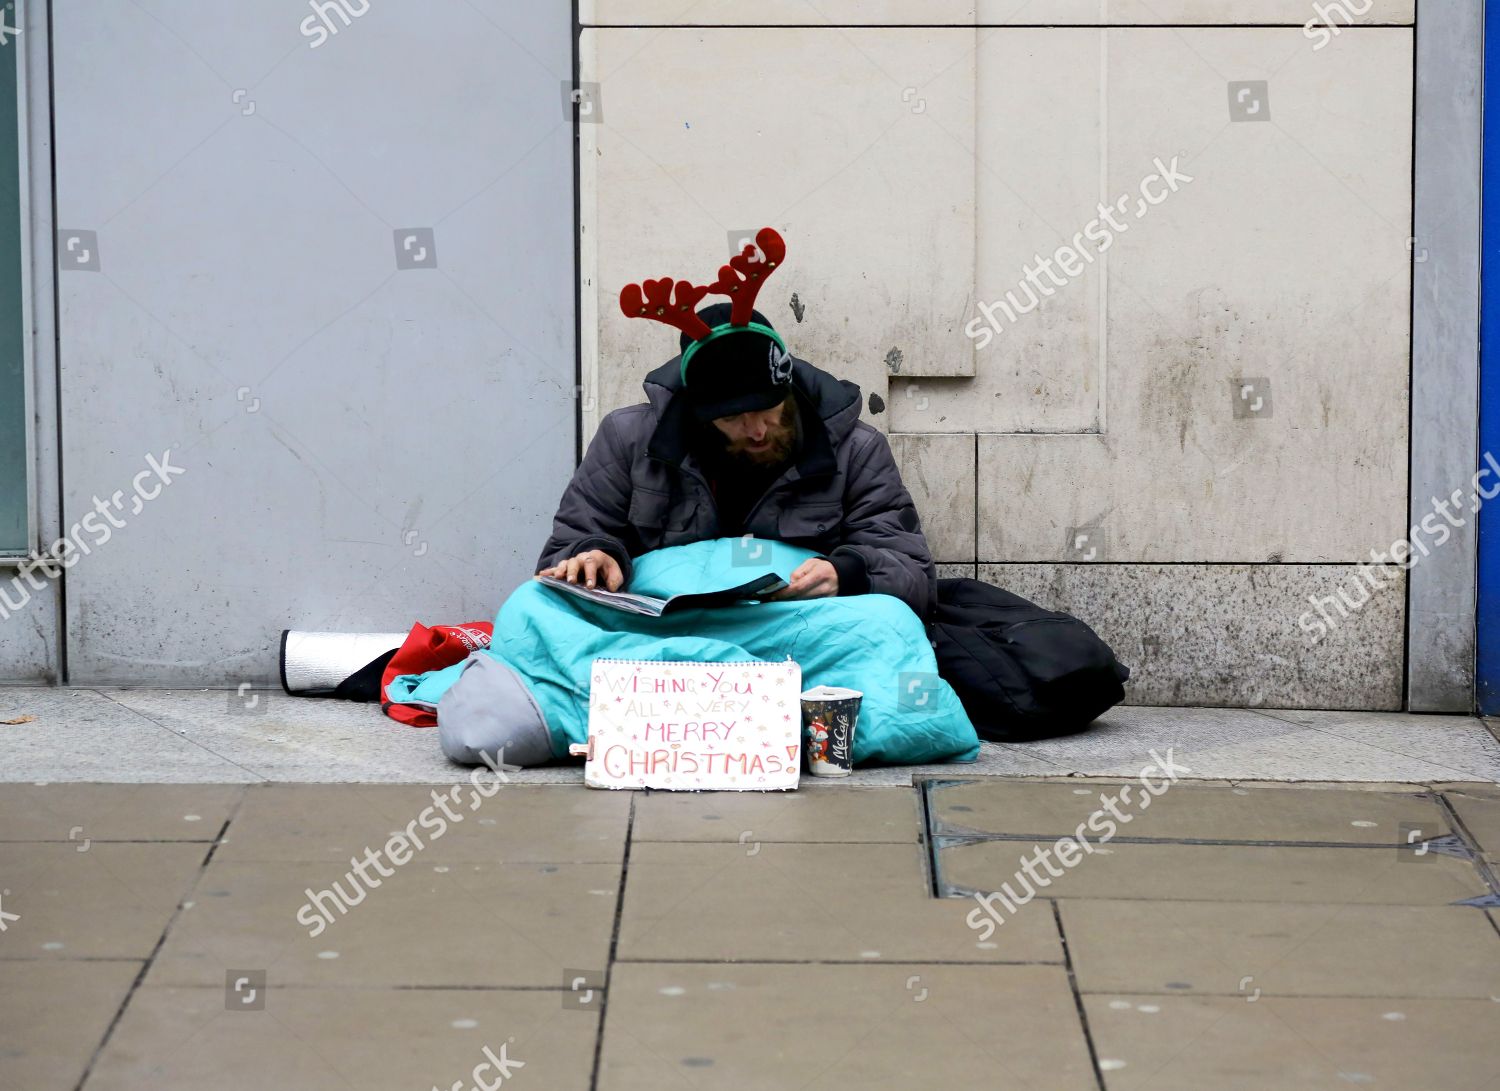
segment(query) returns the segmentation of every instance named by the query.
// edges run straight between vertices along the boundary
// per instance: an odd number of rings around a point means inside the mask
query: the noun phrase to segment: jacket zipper
[[[784,483],[789,485],[788,476],[796,467],[791,467],[774,481],[748,511],[744,518],[744,523],[747,527],[761,506],[772,494],[777,492]]]

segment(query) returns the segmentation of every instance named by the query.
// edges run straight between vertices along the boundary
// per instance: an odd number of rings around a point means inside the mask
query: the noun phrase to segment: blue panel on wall
[[[1483,199],[1482,223],[1480,467],[1484,467],[1487,452],[1500,461],[1500,0],[1488,0],[1486,5],[1485,40]],[[1488,715],[1500,715],[1500,501],[1481,508],[1479,530],[1478,591],[1477,698],[1480,711]],[[1487,478],[1481,487],[1488,493],[1496,484]]]

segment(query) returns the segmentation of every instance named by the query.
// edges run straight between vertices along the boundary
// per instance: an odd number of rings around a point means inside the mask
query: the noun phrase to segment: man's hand
[[[572,583],[579,583],[581,577],[587,587],[594,587],[598,578],[602,577],[605,588],[611,591],[619,591],[624,582],[623,573],[619,563],[608,553],[598,549],[585,552],[538,572],[537,576],[551,576]]]
[[[822,558],[811,558],[801,564],[792,572],[790,582],[787,588],[765,597],[765,601],[779,601],[836,596],[838,592],[838,575],[832,563]]]

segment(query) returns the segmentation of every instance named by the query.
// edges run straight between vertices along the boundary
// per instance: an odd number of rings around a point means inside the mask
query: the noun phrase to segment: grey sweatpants
[[[542,711],[519,673],[488,653],[481,651],[469,655],[457,680],[439,700],[436,710],[441,747],[448,758],[461,764],[503,764],[526,767],[542,764],[552,759],[551,742]]]

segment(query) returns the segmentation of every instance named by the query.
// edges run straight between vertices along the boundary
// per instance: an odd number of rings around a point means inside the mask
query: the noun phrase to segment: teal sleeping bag
[[[530,580],[511,593],[496,616],[492,646],[487,651],[517,671],[526,682],[545,717],[554,756],[566,756],[569,744],[586,742],[590,665],[595,658],[708,661],[793,659],[800,665],[803,689],[824,684],[856,688],[864,693],[854,743],[854,762],[912,764],[976,759],[979,739],[954,690],[938,676],[934,653],[922,622],[904,602],[890,595],[872,594],[687,609],[654,617],[625,613]],[[659,549],[636,557],[629,591],[661,597],[735,587],[771,571],[785,578],[814,552],[780,542],[721,538]],[[434,705],[461,672],[463,663],[438,671],[397,677],[390,685],[389,698]]]

